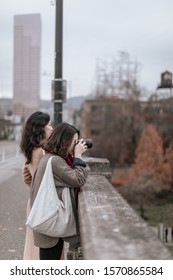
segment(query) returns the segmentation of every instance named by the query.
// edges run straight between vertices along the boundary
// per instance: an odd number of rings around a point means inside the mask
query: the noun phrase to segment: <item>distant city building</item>
[[[14,15],[14,52],[13,75],[13,115],[20,116],[23,118],[27,118],[31,113],[39,109],[40,105],[40,69],[41,47],[41,21],[40,14],[26,14],[22,15]]]
[[[103,155],[103,151],[108,142],[111,137],[112,131],[114,131],[115,123],[118,122],[119,124],[119,116],[124,115],[128,116],[130,119],[130,113],[128,103],[125,99],[117,99],[113,97],[109,98],[110,97],[99,97],[99,98],[87,100],[84,101],[81,107],[80,114],[80,133],[83,138],[92,138],[94,144],[92,150],[91,148],[90,154],[94,157],[99,157],[99,155]],[[109,133],[107,138],[106,135],[108,126],[108,122],[112,124],[112,128]],[[105,144],[103,141],[104,138]]]
[[[173,97],[173,90],[172,77],[172,73],[170,71],[166,71],[162,73],[161,74],[161,81],[159,85],[157,86],[156,93],[157,100],[161,100],[171,98]]]
[[[168,71],[164,71],[166,72],[161,73],[161,84],[157,87],[158,89],[161,88],[173,88],[172,79],[172,73]]]

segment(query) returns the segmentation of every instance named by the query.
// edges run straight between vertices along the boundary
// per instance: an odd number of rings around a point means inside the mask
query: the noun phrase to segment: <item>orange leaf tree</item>
[[[146,175],[158,178],[160,177],[160,172],[162,171],[163,161],[163,145],[162,138],[159,134],[155,126],[151,125],[147,125],[144,129],[141,135],[136,151],[136,158],[135,163],[132,168],[132,174],[135,176],[148,176]]]

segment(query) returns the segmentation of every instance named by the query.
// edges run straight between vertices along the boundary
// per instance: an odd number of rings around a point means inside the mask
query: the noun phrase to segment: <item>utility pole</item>
[[[63,102],[65,101],[66,87],[66,82],[63,78],[63,0],[56,0],[55,7],[55,63],[54,80],[52,80],[52,99],[54,103],[54,126],[55,126],[60,123],[62,123],[63,107]]]

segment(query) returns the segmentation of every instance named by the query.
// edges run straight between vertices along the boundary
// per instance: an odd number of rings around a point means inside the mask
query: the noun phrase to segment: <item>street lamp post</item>
[[[54,124],[55,126],[60,123],[62,122],[63,106],[63,101],[65,101],[66,86],[66,82],[63,79],[63,0],[56,0],[55,6],[55,65],[54,80],[52,80],[52,99],[54,103]]]

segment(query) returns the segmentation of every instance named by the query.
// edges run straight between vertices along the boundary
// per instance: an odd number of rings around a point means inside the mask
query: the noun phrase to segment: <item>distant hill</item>
[[[78,96],[69,98],[66,103],[65,102],[63,106],[65,109],[80,110],[81,106],[84,101],[89,99],[93,99],[94,98],[90,95],[86,95],[88,96]]]
[[[64,110],[65,109],[74,110],[80,110],[82,104],[85,100],[89,99],[93,99],[93,96],[89,95],[81,96],[72,97],[68,99],[67,100],[63,105]],[[7,107],[8,109],[8,110],[12,111],[12,98],[0,98],[0,106],[3,107]],[[40,103],[40,108],[43,108],[49,111],[50,109],[50,112],[53,108],[53,102],[48,100],[41,100]]]
[[[7,110],[12,110],[12,98],[0,98],[0,106],[2,107],[6,107],[9,109]]]

